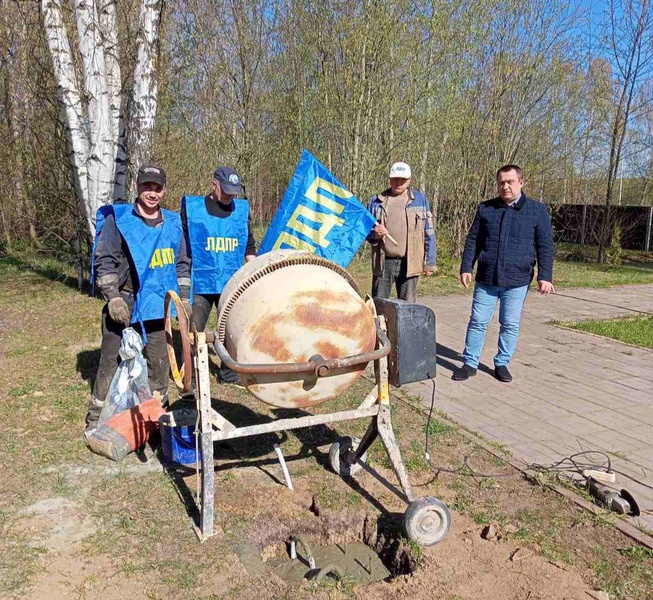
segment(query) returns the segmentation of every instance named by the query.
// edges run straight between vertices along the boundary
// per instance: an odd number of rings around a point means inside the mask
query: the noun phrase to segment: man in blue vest
[[[192,261],[193,292],[192,321],[199,332],[204,330],[213,306],[217,306],[222,292],[227,282],[245,262],[252,260],[256,254],[256,244],[251,230],[249,203],[242,198],[243,188],[240,176],[233,168],[220,167],[214,172],[211,195],[203,196],[184,196],[181,205],[181,218],[188,251]],[[238,384],[238,374],[222,366],[219,372],[219,381]]]
[[[131,325],[143,336],[151,391],[160,397],[163,404],[167,403],[169,366],[164,325],[164,296],[169,289],[179,290],[182,298],[188,299],[190,290],[190,262],[183,239],[181,221],[178,213],[159,208],[166,193],[166,173],[160,166],[146,165],[140,168],[137,178],[137,198],[134,204],[115,204],[102,207],[98,212],[96,223],[96,242],[94,252],[94,281],[108,302],[102,312],[102,337],[100,361],[92,395],[88,407],[85,436],[93,435],[110,385],[119,363],[119,350],[124,328]]]
[[[454,381],[463,381],[476,374],[487,328],[498,303],[500,328],[497,353],[494,359],[494,376],[499,382],[508,383],[513,379],[508,367],[516,348],[523,305],[537,264],[538,291],[544,295],[556,292],[552,283],[554,251],[551,224],[546,206],[527,197],[522,191],[524,181],[521,167],[510,164],[500,168],[496,175],[499,196],[480,204],[467,237],[460,270],[460,281],[466,289],[471,283],[473,266],[477,264],[476,282],[463,355],[464,363],[453,375]]]

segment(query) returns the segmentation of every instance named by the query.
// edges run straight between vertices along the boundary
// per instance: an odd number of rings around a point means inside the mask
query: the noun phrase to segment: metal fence
[[[613,232],[619,226],[621,244],[622,248],[634,250],[653,250],[652,230],[653,222],[653,207],[639,206],[613,206],[609,208],[598,205],[587,205],[565,204],[563,205],[550,205],[555,238],[558,241],[591,245],[597,245],[604,221],[609,210],[610,227]]]

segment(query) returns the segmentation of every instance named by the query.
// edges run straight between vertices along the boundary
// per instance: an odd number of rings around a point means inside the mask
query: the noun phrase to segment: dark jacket
[[[509,206],[499,197],[484,202],[479,206],[474,220],[467,237],[460,272],[471,273],[475,263],[478,263],[476,277],[477,283],[506,287],[527,285],[532,281],[536,262],[538,266],[538,281],[552,282],[554,251],[550,218],[545,205],[529,198],[523,194],[513,207]]]

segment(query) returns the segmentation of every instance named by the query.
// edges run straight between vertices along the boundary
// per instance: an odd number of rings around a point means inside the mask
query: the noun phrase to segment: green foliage
[[[434,436],[446,434],[455,431],[455,427],[437,419],[432,418],[428,426],[428,431],[429,435]]]
[[[653,549],[638,545],[634,545],[627,548],[619,550],[622,555],[639,559],[648,560],[653,560]]]
[[[621,227],[618,225],[615,227],[611,237],[610,243],[606,251],[606,263],[613,265],[622,265],[622,257],[623,251],[621,245]]]

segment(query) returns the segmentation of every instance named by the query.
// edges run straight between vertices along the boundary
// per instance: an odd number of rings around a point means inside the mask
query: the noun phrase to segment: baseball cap
[[[407,163],[403,162],[395,162],[391,167],[389,175],[389,178],[404,178],[406,179],[411,178],[411,168]]]
[[[164,169],[155,165],[144,165],[139,168],[137,179],[137,184],[152,183],[156,183],[165,186],[166,184],[166,173]]]
[[[229,195],[240,195],[243,191],[241,179],[238,173],[233,169],[229,167],[218,167],[214,173],[214,179],[218,181],[223,192]]]

